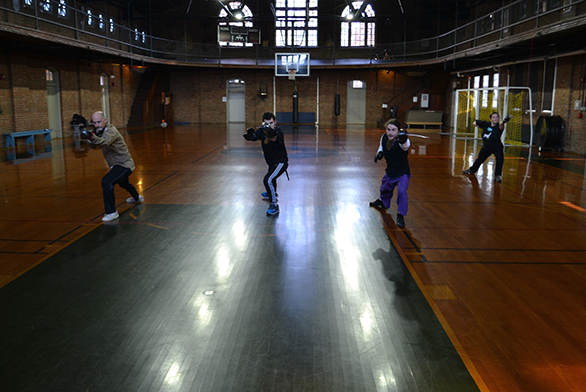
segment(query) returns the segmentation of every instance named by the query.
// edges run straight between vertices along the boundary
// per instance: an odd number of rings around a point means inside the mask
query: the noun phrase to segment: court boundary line
[[[474,381],[481,392],[491,392],[460,342],[451,327],[435,302],[431,294],[420,278],[417,274],[397,240],[393,233],[397,231],[404,231],[400,229],[394,229],[389,226],[388,222],[393,220],[391,216],[385,211],[380,211],[384,228],[395,249],[401,258],[426,299],[444,330],[460,357]]]

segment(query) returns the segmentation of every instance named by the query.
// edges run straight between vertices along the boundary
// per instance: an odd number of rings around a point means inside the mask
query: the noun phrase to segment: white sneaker
[[[126,199],[126,202],[129,203],[140,203],[144,202],[144,197],[141,195],[140,194],[138,200],[136,200],[132,197]]]
[[[105,214],[104,217],[102,219],[103,222],[109,222],[115,220],[119,218],[119,215],[117,211],[113,212],[115,213]]]

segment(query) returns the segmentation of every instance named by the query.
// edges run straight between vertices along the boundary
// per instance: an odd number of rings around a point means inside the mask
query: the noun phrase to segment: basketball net
[[[289,69],[288,72],[289,73],[288,78],[290,80],[295,80],[295,76],[297,71],[294,69]]]

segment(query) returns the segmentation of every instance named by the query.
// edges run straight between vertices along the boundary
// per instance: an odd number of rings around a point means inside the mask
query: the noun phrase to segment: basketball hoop
[[[288,79],[291,80],[295,80],[295,76],[297,72],[297,70],[295,69],[288,69]]]

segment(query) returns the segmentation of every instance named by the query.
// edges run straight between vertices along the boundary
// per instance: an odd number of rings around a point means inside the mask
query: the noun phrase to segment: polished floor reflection
[[[0,206],[0,334],[0,389],[8,391],[277,391],[580,391],[586,379],[583,300],[586,296],[586,212],[584,157],[535,152],[525,148],[507,148],[503,184],[493,182],[491,158],[475,176],[460,175],[478,151],[478,141],[452,138],[423,130],[430,139],[412,138],[410,200],[405,230],[394,226],[395,202],[387,213],[367,207],[376,197],[385,165],[372,162],[382,130],[284,127],[290,159],[289,180],[284,176],[278,180],[280,216],[266,217],[267,204],[260,196],[266,166],[259,145],[243,141],[241,124],[230,126],[178,126],[135,133],[126,137],[137,167],[131,178],[146,201],[136,206],[126,204],[124,190],[116,189],[121,219],[104,225],[100,179],[107,169],[100,151],[87,151],[83,141],[55,140],[52,153],[30,159],[23,151],[15,161],[1,163],[3,202]]]

